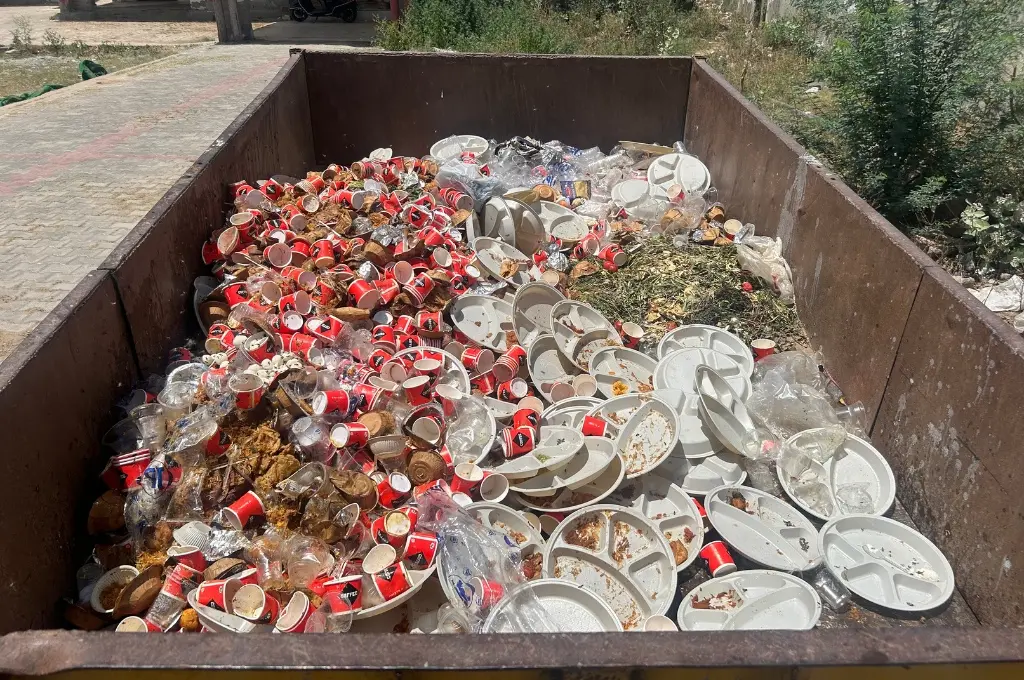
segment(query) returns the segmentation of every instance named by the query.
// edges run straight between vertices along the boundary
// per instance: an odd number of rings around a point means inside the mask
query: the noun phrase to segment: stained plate
[[[716,439],[734,453],[743,455],[744,440],[754,429],[754,425],[741,399],[724,378],[708,366],[699,366],[696,373],[699,404],[699,414],[703,422],[711,431]]]
[[[700,160],[693,156],[687,154],[671,153],[656,158],[648,168],[647,177],[650,184],[650,193],[654,196],[663,198],[668,196],[668,189],[673,185],[680,185],[687,194],[703,194],[710,187],[711,179],[709,171]]]
[[[512,307],[513,324],[520,344],[527,349],[538,336],[551,333],[550,318],[550,312],[553,305],[566,298],[556,289],[543,282],[533,282],[520,287],[514,297]]]
[[[715,370],[743,400],[748,398],[751,392],[750,378],[744,374],[744,369],[731,355],[705,348],[685,348],[670,353],[658,362],[654,375],[654,385],[656,389],[678,389],[688,394],[697,394],[696,371],[699,366],[706,365]]]
[[[509,460],[502,459],[490,469],[512,479],[520,479],[535,476],[543,470],[555,470],[569,463],[583,447],[583,437],[581,433],[570,428],[549,426],[541,429],[539,443],[533,451]]]
[[[583,437],[584,446],[568,464],[555,470],[544,471],[533,477],[510,484],[510,489],[531,496],[550,496],[565,488],[575,489],[585,486],[601,475],[611,464],[616,455],[613,443],[607,439],[599,437]]]
[[[631,479],[655,469],[669,457],[676,445],[678,421],[677,415],[671,406],[652,395],[634,394],[610,399],[594,408],[589,415],[600,417],[607,421],[616,434],[616,449],[625,461],[627,479]]]
[[[612,606],[625,630],[639,629],[648,617],[665,613],[671,605],[676,585],[676,572],[668,543],[657,527],[639,512],[614,505],[599,505],[573,513],[557,526],[549,538],[544,557],[544,577],[563,579],[580,584]]]
[[[795,504],[809,514],[823,520],[854,514],[883,515],[892,505],[895,499],[895,477],[885,458],[866,440],[850,435],[833,456],[822,465],[812,461],[812,466],[826,482],[832,504],[832,513],[826,514],[812,507],[795,491],[798,482],[783,471],[777,461],[776,468],[782,488]],[[836,490],[846,484],[859,484],[874,501],[872,512],[856,513],[847,511],[835,499]],[[796,434],[787,441],[787,446],[798,445],[802,438],[814,435],[815,429]]]
[[[765,570],[745,570],[710,580],[693,589],[683,599],[676,614],[680,630],[702,631],[709,630],[810,630],[817,624],[822,612],[821,600],[814,588],[800,578],[781,572]]]
[[[615,394],[612,387],[621,382],[627,387],[627,393],[645,393],[653,391],[653,374],[657,366],[655,361],[641,352],[623,347],[606,347],[595,352],[588,362],[589,372],[595,379],[599,391],[607,398],[620,395]]]
[[[922,612],[938,608],[951,597],[955,587],[953,572],[946,557],[929,539],[906,525],[888,518],[868,515],[852,515],[832,520],[825,524],[818,536],[817,544],[830,571],[858,596],[885,608],[906,612]]]
[[[510,259],[523,264],[523,266],[528,268],[532,262],[526,255],[502,240],[486,237],[479,237],[471,243],[477,255],[477,259],[488,274],[499,281],[503,281],[516,288],[530,282],[529,275],[526,269],[521,269],[508,278],[500,276],[501,264],[504,259]]]
[[[678,437],[679,445],[675,452],[680,452],[688,458],[698,460],[727,450],[724,444],[717,440],[711,430],[699,415],[699,399],[697,395],[685,393],[677,389],[661,389],[653,391],[653,395],[671,405],[676,411],[678,415]]]
[[[572,397],[549,406],[542,414],[542,426],[547,425],[565,426],[577,429],[581,427],[583,419],[596,406],[600,404],[602,400],[592,397]]]
[[[749,560],[773,569],[790,572],[810,570],[821,564],[821,556],[814,527],[804,515],[784,501],[759,490],[743,486],[723,486],[708,492],[704,505],[709,519],[724,541]],[[745,508],[734,505],[741,500]]]
[[[676,572],[682,571],[694,563],[703,544],[704,538],[703,522],[693,500],[682,488],[657,474],[649,474],[623,484],[609,497],[608,501],[630,506],[641,512],[659,527],[672,549],[673,560],[678,560],[677,547],[681,546],[686,552],[685,558],[676,564]]]
[[[553,401],[550,391],[550,383],[557,382],[569,382],[573,376],[578,375],[580,371],[564,354],[560,352],[554,337],[550,335],[541,335],[535,339],[528,349],[527,364],[531,379],[534,386],[544,399],[550,403]]]
[[[612,346],[621,346],[621,339],[615,330],[614,325],[596,310],[588,305],[570,300],[565,300],[552,305],[549,325],[560,350],[567,357],[583,371],[588,370],[588,364],[579,362],[581,357],[588,361],[597,350]]]
[[[572,244],[583,238],[589,230],[585,219],[570,209],[553,202],[540,201],[539,217],[548,235],[558,238],[564,243]]]
[[[708,325],[693,324],[678,327],[665,335],[659,343],[657,353],[659,360],[676,350],[690,348],[703,348],[715,350],[731,356],[743,369],[743,374],[748,377],[752,376],[754,360],[751,351],[738,336],[723,329]]]
[[[566,633],[609,632],[621,632],[623,628],[617,616],[608,604],[581,585],[557,579],[541,579],[523,584],[510,591],[491,611],[482,629],[483,633],[526,632],[535,629],[546,632]],[[540,620],[532,616],[525,620],[526,630],[518,621],[537,604],[540,609]]]
[[[502,354],[507,348],[507,335],[500,325],[511,321],[512,305],[503,300],[490,296],[466,294],[456,298],[449,311],[451,319],[456,328],[476,343]]]
[[[525,507],[542,513],[549,512],[559,512],[563,513],[572,512],[600,502],[614,492],[624,479],[625,469],[620,456],[616,456],[605,471],[589,484],[574,490],[565,488],[553,496],[543,497],[532,497],[510,491],[510,497]]]

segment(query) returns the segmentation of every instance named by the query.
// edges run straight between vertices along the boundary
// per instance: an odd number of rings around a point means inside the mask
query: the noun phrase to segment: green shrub
[[[960,216],[965,229],[961,249],[961,264],[967,271],[975,271],[987,275],[1024,269],[1024,204],[1008,196],[1000,196],[986,206],[979,203],[970,203]]]
[[[763,39],[765,46],[776,49],[781,48],[787,48],[809,56],[814,55],[816,46],[813,37],[804,24],[793,19],[771,20],[763,25]]]
[[[994,162],[1018,136],[1007,114],[1011,100],[1005,67],[1020,52],[1022,14],[1018,0],[857,0],[855,11],[841,20],[831,17],[826,27],[835,38],[820,71],[834,91],[835,117],[827,123],[837,146],[829,159],[835,168],[856,190],[899,225],[930,219],[954,199],[990,195],[993,176],[1003,170]]]

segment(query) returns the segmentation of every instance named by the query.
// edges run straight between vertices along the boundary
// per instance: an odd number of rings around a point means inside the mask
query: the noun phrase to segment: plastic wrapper
[[[843,512],[848,514],[863,513],[872,514],[875,509],[875,500],[870,494],[870,484],[866,482],[840,484],[835,491],[836,501]]]
[[[768,430],[778,441],[784,441],[796,433],[815,428],[835,428],[845,436],[845,431],[823,390],[824,378],[817,370],[817,360],[813,355],[797,352],[788,352],[768,357],[756,365],[751,396],[746,403],[747,409],[756,422]]]
[[[440,169],[435,178],[439,188],[454,187],[474,197],[474,208],[479,211],[487,200],[495,196],[500,196],[507,192],[510,187],[505,184],[501,175],[482,175],[477,164],[463,163],[457,158],[445,163]]]
[[[795,293],[792,281],[792,274],[789,266],[782,254],[782,244],[779,238],[772,239],[768,237],[751,236],[743,239],[742,243],[737,244],[737,258],[742,268],[750,272],[771,286],[779,295],[781,300],[788,304],[795,304]]]
[[[485,623],[505,597],[513,596],[515,601],[501,607],[499,629],[527,633],[552,632],[549,613],[531,592],[515,591],[516,587],[526,582],[522,569],[522,556],[514,541],[502,533],[486,527],[463,510],[443,491],[434,490],[419,496],[417,500],[421,509],[417,527],[436,532],[439,539],[437,558],[440,578],[446,578],[452,606],[464,616],[471,631],[482,632]]]

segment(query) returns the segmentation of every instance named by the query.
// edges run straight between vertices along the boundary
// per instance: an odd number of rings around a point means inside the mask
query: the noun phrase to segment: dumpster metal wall
[[[917,520],[954,560],[959,584],[974,610],[989,624],[1020,622],[1021,585],[1015,571],[1024,561],[1020,504],[1009,493],[1019,436],[1015,422],[1023,344],[842,184],[800,156],[805,153],[701,63],[679,58],[608,58],[308,53],[295,57],[96,273],[86,280],[0,368],[0,417],[10,436],[0,466],[1,589],[0,632],[55,625],[54,604],[73,587],[73,539],[84,525],[88,483],[102,464],[97,440],[110,421],[109,408],[136,376],[135,351],[144,371],[159,368],[167,350],[182,340],[189,325],[190,279],[203,271],[198,256],[201,242],[223,219],[225,183],[353,159],[380,144],[417,154],[440,136],[469,129],[496,136],[525,133],[607,148],[621,137],[670,142],[684,133],[688,146],[707,160],[725,203],[766,232],[782,235],[795,273],[801,316],[840,382],[875,413],[875,438],[897,470],[902,498]],[[1024,634],[1008,629],[893,628],[884,633],[850,630],[721,634],[689,633],[683,645],[675,634],[522,636],[263,636],[133,636],[130,645],[111,633],[28,631],[0,637],[0,672],[49,673],[73,668],[286,669],[409,669],[590,668],[748,667],[748,677],[812,677],[793,668],[798,665],[914,665],[912,677],[936,677],[927,665],[1024,660]],[[353,91],[391,97],[371,112],[349,107]],[[402,87],[410,87],[420,100],[397,101]],[[950,394],[966,394],[974,403],[955,403]],[[502,84],[514,83],[513,94],[501,95]]]
[[[687,107],[691,60],[686,57],[662,58],[655,69],[649,59],[632,57],[589,57],[585,59],[534,55],[521,56],[456,54],[307,52],[306,64],[316,159],[320,165],[360,158],[375,147],[390,147],[400,154],[422,155],[438,139],[467,131],[500,141],[519,134],[608,149],[622,140],[675,140],[681,137]],[[372,103],[371,107],[355,106],[355,101]]]
[[[700,61],[694,61],[685,143],[707,162],[721,199],[733,213],[756,224],[759,233],[781,236],[793,272],[798,308],[813,346],[823,351],[829,370],[849,394],[867,405],[874,444],[886,455],[897,476],[899,497],[916,523],[950,558],[963,596],[984,625],[1024,624],[1024,502],[1015,489],[1024,477],[1020,464],[1024,422],[1018,416],[1024,392],[1024,341],[897,230],[745,100],[726,81]]]

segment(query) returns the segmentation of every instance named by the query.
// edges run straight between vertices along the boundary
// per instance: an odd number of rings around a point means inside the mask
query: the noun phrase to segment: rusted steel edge
[[[269,635],[261,637],[222,635],[135,635],[128,639],[122,634],[61,631],[34,631],[8,634],[0,639],[0,673],[39,675],[77,669],[176,669],[235,670],[239,669],[344,670],[508,670],[578,668],[699,668],[819,666],[892,666],[1024,662],[1024,630],[972,628],[919,629],[785,631],[686,633],[686,643],[681,645],[679,633],[619,634],[483,635]]]

